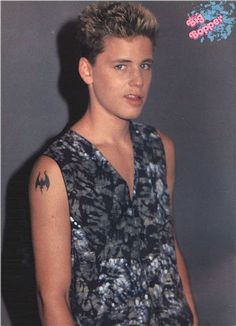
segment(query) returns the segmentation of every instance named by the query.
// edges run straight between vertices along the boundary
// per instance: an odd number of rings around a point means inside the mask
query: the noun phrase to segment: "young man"
[[[40,312],[43,326],[60,326],[81,325],[85,326],[172,325],[198,325],[197,317],[192,298],[184,262],[174,237],[173,220],[171,214],[171,201],[174,183],[174,147],[172,141],[153,127],[131,121],[139,116],[147,96],[152,74],[153,52],[158,25],[155,17],[146,9],[137,3],[115,2],[102,3],[98,2],[87,7],[79,18],[78,25],[79,42],[82,52],[78,67],[81,77],[88,86],[90,99],[86,114],[62,136],[52,143],[34,165],[30,182],[30,197],[32,216],[32,228]]]

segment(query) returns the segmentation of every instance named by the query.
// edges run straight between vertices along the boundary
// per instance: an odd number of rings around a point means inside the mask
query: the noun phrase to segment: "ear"
[[[83,57],[79,59],[78,69],[79,73],[84,82],[88,85],[92,84],[93,80],[92,75],[92,66],[88,60],[84,57]]]

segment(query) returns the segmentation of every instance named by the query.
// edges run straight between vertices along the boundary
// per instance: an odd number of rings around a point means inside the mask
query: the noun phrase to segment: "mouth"
[[[131,94],[128,94],[124,96],[131,104],[135,105],[139,105],[143,103],[143,101],[144,97],[142,95],[130,93]]]

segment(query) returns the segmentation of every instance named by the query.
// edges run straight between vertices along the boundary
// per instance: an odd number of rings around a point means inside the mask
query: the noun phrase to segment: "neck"
[[[101,112],[94,111],[89,107],[84,115],[73,127],[74,131],[75,130],[95,144],[109,143],[112,144],[119,142],[120,143],[124,143],[128,141],[130,136],[129,131],[129,120],[122,119],[103,111]]]

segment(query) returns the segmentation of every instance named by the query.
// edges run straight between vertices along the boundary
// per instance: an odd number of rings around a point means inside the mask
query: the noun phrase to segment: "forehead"
[[[109,59],[119,58],[126,59],[132,59],[140,60],[150,58],[150,60],[153,56],[153,46],[151,40],[147,37],[143,36],[139,36],[124,38],[110,36],[104,39],[104,47],[103,51],[100,55]]]

